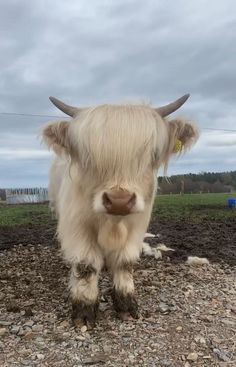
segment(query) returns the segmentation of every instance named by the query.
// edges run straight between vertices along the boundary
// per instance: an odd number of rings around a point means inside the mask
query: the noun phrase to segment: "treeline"
[[[224,192],[224,193],[236,191],[236,171],[232,171],[228,172],[222,172],[218,173],[206,172],[195,174],[174,175],[168,178],[162,177],[158,177],[158,192],[162,194],[166,194],[193,193],[219,193]],[[6,201],[6,190],[0,188],[0,201]]]
[[[228,172],[214,173],[209,172],[205,172],[197,174],[193,174],[175,175],[167,179],[163,177],[159,177],[158,182],[159,187],[158,189],[159,193],[165,194],[169,194],[171,193],[175,194],[180,193],[213,193],[228,192],[232,192],[236,190],[236,171],[232,171]]]

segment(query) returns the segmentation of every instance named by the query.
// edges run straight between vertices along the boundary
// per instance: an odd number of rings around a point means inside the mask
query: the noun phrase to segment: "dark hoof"
[[[95,326],[98,310],[98,301],[94,304],[86,304],[80,301],[73,301],[72,304],[72,321],[74,325],[78,327],[83,327],[81,326],[85,325],[90,328],[92,328]]]
[[[138,309],[138,305],[136,300],[133,294],[129,294],[125,295],[120,292],[113,289],[112,296],[115,310],[117,311],[122,319],[123,320],[138,319],[139,317]]]

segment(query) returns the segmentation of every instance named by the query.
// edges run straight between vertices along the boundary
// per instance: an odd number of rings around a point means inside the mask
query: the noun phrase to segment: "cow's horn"
[[[182,106],[186,101],[189,98],[190,94],[185,94],[185,95],[173,102],[164,106],[160,107],[155,109],[157,113],[163,117],[167,116],[172,113],[174,112]]]
[[[50,96],[49,98],[52,103],[60,110],[66,114],[72,117],[74,117],[78,114],[81,109],[68,105],[54,97],[52,97]]]

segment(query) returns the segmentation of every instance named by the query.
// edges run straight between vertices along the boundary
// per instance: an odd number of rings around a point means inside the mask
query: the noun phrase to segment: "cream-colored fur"
[[[181,138],[185,147],[194,143],[198,136],[196,127],[191,123],[180,120],[167,121],[161,118],[156,111],[149,106],[139,105],[116,106],[104,105],[93,108],[84,109],[71,121],[50,122],[43,130],[43,136],[46,143],[53,148],[57,156],[53,162],[50,174],[49,194],[52,205],[58,216],[58,233],[64,258],[73,266],[81,262],[91,265],[97,270],[97,274],[85,281],[77,280],[72,271],[70,285],[72,296],[85,302],[90,302],[96,299],[98,294],[97,283],[98,274],[105,263],[112,271],[114,286],[125,293],[134,292],[132,275],[128,272],[121,270],[122,264],[135,262],[139,257],[142,250],[142,243],[149,222],[156,189],[156,177],[157,171],[161,165],[167,166],[175,144],[176,139]],[[126,216],[111,216],[107,214],[102,202],[102,195],[106,190],[120,188],[136,194],[137,199],[131,215]]]
[[[89,277],[81,279],[77,277],[77,272],[76,274],[75,266],[72,266],[70,280],[69,286],[71,294],[72,299],[75,300],[79,300],[87,304],[94,303],[95,303],[98,297],[98,273],[92,273]]]
[[[64,174],[68,174],[68,161],[69,157],[65,156],[64,155],[64,160],[61,156],[61,159],[54,158],[55,162],[52,163],[49,174],[49,180],[48,193],[50,205],[51,210],[55,213],[58,214],[59,210],[58,206],[59,202],[59,193]]]
[[[113,276],[113,283],[116,290],[120,292],[124,295],[131,294],[134,292],[134,288],[133,275],[130,271],[128,271],[121,269],[115,269]]]

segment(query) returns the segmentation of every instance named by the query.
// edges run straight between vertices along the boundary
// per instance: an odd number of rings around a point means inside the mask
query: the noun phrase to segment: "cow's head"
[[[53,97],[49,99],[61,110],[72,117],[72,121],[64,121],[50,122],[44,127],[43,134],[44,141],[58,154],[64,154],[68,156],[74,169],[79,175],[78,185],[82,189],[94,212],[99,213],[106,213],[112,215],[125,215],[144,211],[146,206],[151,205],[155,190],[157,169],[162,165],[166,168],[171,155],[175,153],[175,145],[177,140],[181,141],[182,151],[190,147],[198,139],[198,131],[194,123],[181,119],[167,120],[166,116],[178,109],[187,99],[190,95],[185,95],[176,101],[163,107],[155,108],[145,105],[103,105],[93,108],[78,108],[67,105]]]

